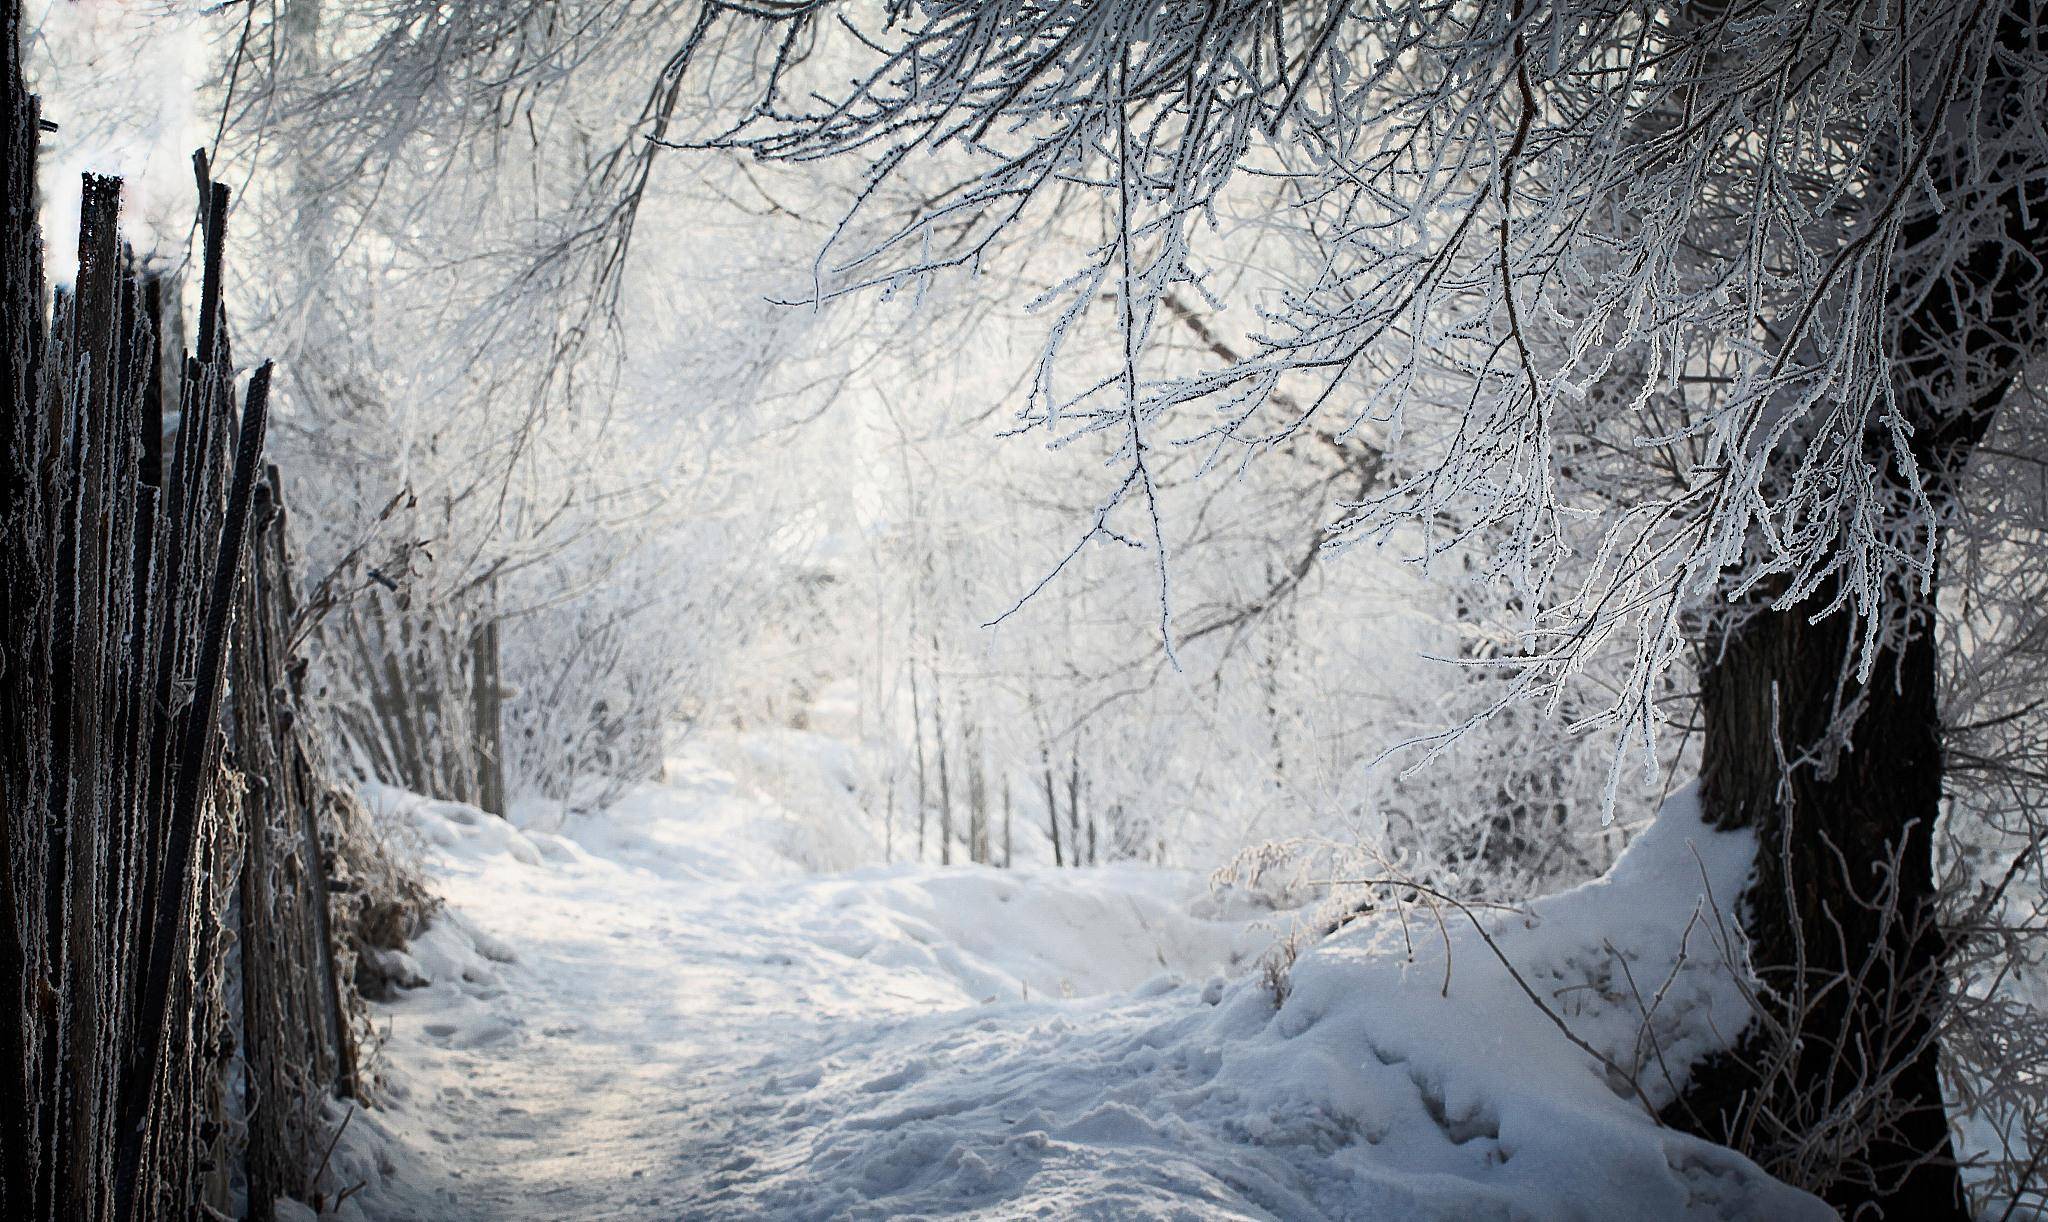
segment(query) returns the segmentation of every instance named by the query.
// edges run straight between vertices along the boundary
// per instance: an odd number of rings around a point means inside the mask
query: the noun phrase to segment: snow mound
[[[1660,1105],[1682,1085],[1684,1066],[1748,1018],[1718,940],[1717,903],[1737,893],[1753,854],[1749,838],[1704,827],[1688,793],[1674,798],[1607,877],[1515,912],[1483,915],[1487,935],[1554,1016],[1616,1067],[1638,1072],[1636,1087],[1563,1035],[1460,912],[1447,911],[1443,928],[1415,910],[1364,916],[1296,962],[1283,1006],[1256,980],[1062,1006],[1022,1006],[929,1016],[868,1036],[866,1048],[787,1106],[788,1131],[810,1139],[763,1146],[704,1199],[707,1212],[807,1218],[921,1215],[1471,1219],[1832,1218],[1823,1203],[1772,1180],[1738,1154],[1658,1126],[1636,1091]]]

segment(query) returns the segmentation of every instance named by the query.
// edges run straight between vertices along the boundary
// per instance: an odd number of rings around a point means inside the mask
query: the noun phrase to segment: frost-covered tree
[[[1511,694],[1555,700],[1605,651],[1628,659],[1627,678],[1587,720],[1617,725],[1638,752],[1656,748],[1663,679],[1688,660],[1698,670],[1702,792],[1716,822],[1756,830],[1763,851],[1742,914],[1769,1000],[1749,1052],[1697,1077],[1683,1118],[1761,1149],[1807,1148],[1780,1161],[1847,1206],[1880,1200],[1898,1216],[1957,1216],[1962,1206],[1941,1103],[1935,1018],[1943,988],[1932,849],[1943,789],[1933,625],[1943,546],[1969,461],[2041,337],[2041,251],[2048,248],[2048,141],[2042,133],[2048,18],[2034,0],[1782,2],[1117,0],[851,4],[766,2],[707,6],[705,21],[754,19],[781,37],[755,98],[712,143],[783,163],[855,157],[869,180],[819,264],[820,297],[981,268],[1005,231],[1084,202],[1105,219],[1100,240],[1044,298],[1050,338],[1017,426],[1068,445],[1097,441],[1110,463],[1074,542],[1146,550],[1156,571],[1158,632],[1169,652],[1184,638],[1159,470],[1177,449],[1229,469],[1315,430],[1387,449],[1394,470],[1344,509],[1345,541],[1403,545],[1438,560],[1477,540],[1523,610]],[[1158,358],[1174,298],[1199,304],[1239,355],[1192,372]],[[952,172],[914,219],[873,240],[862,210],[904,176],[936,165]],[[1067,359],[1091,326],[1114,337],[1110,360]],[[1244,266],[1259,242],[1288,245],[1299,257]]]

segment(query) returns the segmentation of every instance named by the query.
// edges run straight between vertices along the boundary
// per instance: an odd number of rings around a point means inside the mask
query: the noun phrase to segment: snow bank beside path
[[[424,844],[450,909],[411,952],[421,986],[382,1008],[392,1106],[357,1116],[335,1157],[338,1178],[366,1184],[343,1211],[375,1219],[996,1217],[1382,1219],[1827,1218],[1819,1203],[1769,1180],[1737,1155],[1657,1127],[1631,1089],[1560,1033],[1459,914],[1366,914],[1298,959],[1281,1007],[1251,968],[1271,940],[1270,913],[1224,906],[1192,875],[1135,868],[1018,871],[898,866],[827,875],[805,873],[793,812],[699,757],[565,833],[521,829],[472,809],[383,789],[371,797]],[[1740,887],[1750,843],[1708,830],[1681,796],[1604,879],[1485,922],[1500,949],[1572,1032],[1620,1065],[1651,1065],[1640,1086],[1660,1102],[1689,1057],[1745,1017],[1720,965],[1706,889],[1724,901]]]
[[[1257,981],[1166,989],[1149,998],[930,1016],[884,1034],[861,1064],[828,1075],[789,1108],[790,1131],[810,1135],[796,1147],[765,1148],[708,1199],[733,1213],[808,1218],[974,1213],[986,1216],[1482,1219],[1832,1218],[1823,1204],[1771,1180],[1737,1154],[1658,1127],[1627,1084],[1570,1042],[1536,1006],[1462,915],[1448,911],[1448,938],[1413,912],[1362,918],[1298,960],[1282,1007]],[[1739,1031],[1747,1014],[1714,946],[1707,893],[1734,895],[1750,862],[1750,842],[1703,827],[1689,796],[1677,797],[1606,878],[1485,923],[1503,954],[1575,1034],[1621,1066],[1649,1065],[1640,1086],[1659,1105],[1682,1084],[1682,1066],[1719,1031]]]

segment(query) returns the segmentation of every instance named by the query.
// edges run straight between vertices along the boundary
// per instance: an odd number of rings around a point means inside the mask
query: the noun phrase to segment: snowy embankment
[[[1457,911],[1368,914],[1300,956],[1280,1007],[1254,963],[1275,935],[1271,914],[1217,900],[1197,876],[1137,868],[1020,871],[900,866],[816,876],[790,858],[792,813],[699,762],[679,761],[668,786],[650,786],[563,834],[525,830],[468,808],[381,790],[372,798],[419,832],[449,907],[410,954],[419,985],[381,1008],[388,1106],[354,1116],[330,1163],[337,1187],[361,1183],[342,1213],[376,1219],[981,1216],[1458,1219],[1832,1216],[1728,1152],[1657,1127],[1636,1095],[1668,1096],[1660,1063],[1678,1067],[1703,1031],[1740,1026],[1742,1004],[1722,980],[1703,883],[1732,896],[1747,862],[1747,843],[1706,830],[1685,798],[1675,801],[1605,880],[1484,921],[1548,1016]],[[1552,1016],[1615,1065],[1650,1065],[1633,1087],[1561,1033]]]

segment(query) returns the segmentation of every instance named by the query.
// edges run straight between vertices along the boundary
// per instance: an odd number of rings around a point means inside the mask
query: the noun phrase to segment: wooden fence
[[[9,1219],[188,1219],[213,1211],[267,1220],[276,1196],[331,1200],[348,1186],[313,1183],[329,1134],[329,1100],[362,1095],[361,1014],[349,969],[361,940],[406,937],[417,914],[399,920],[360,889],[332,896],[330,877],[351,877],[350,797],[330,783],[298,686],[304,671],[277,475],[262,465],[270,366],[239,379],[231,358],[221,290],[229,195],[197,157],[203,253],[196,352],[164,360],[170,286],[139,271],[118,237],[119,181],[85,177],[75,286],[46,294],[36,225],[39,106],[21,83],[19,0],[6,0],[5,171],[0,313],[8,397],[0,478],[0,954],[0,1216]]]

